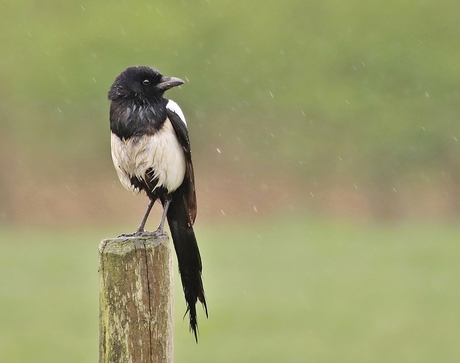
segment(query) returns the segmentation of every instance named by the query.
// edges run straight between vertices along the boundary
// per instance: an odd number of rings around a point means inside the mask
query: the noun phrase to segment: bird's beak
[[[165,91],[173,87],[178,86],[183,84],[185,82],[181,79],[176,77],[171,77],[163,76],[160,83],[155,86],[159,89]]]

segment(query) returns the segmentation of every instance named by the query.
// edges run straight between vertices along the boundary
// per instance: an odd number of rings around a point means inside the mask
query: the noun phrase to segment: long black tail
[[[181,193],[178,191],[172,194],[172,198],[167,213],[167,218],[171,233],[178,261],[178,265],[187,306],[186,314],[189,313],[190,323],[190,330],[194,333],[196,341],[198,341],[197,334],[197,324],[196,303],[198,299],[201,302],[205,310],[207,317],[208,315],[207,308],[201,276],[202,270],[202,264],[199,250],[193,229],[189,217],[185,202]]]

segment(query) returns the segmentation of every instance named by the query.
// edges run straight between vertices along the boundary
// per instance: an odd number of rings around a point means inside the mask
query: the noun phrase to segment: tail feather
[[[194,334],[196,341],[198,341],[197,334],[197,322],[196,303],[198,299],[201,302],[205,310],[206,316],[208,316],[207,308],[201,276],[202,268],[200,253],[191,222],[190,221],[185,201],[180,193],[174,192],[167,213],[167,218],[171,233],[178,261],[179,270],[187,307],[184,317],[188,312],[190,323],[190,329]]]

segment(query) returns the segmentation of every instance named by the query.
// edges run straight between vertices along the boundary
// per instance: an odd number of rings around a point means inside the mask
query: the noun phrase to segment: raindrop
[[[217,152],[220,154],[221,154],[221,150],[218,148],[216,148]]]
[[[274,96],[272,92],[270,90],[269,93],[272,98],[274,98]]]

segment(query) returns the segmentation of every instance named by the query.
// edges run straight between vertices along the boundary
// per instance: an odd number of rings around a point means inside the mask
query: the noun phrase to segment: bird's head
[[[178,86],[184,83],[184,81],[175,77],[170,77],[162,75],[159,71],[153,68],[144,66],[136,66],[128,68],[117,77],[111,87],[108,96],[109,100],[115,100],[121,98],[137,98],[142,100],[151,101],[162,98],[165,91],[173,87]]]

